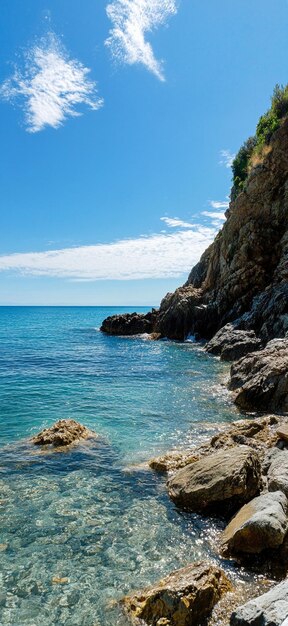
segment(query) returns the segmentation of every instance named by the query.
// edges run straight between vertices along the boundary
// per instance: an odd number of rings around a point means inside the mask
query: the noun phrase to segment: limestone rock
[[[95,434],[84,426],[72,419],[64,419],[58,421],[49,428],[43,430],[32,438],[31,440],[33,444],[41,446],[49,446],[57,448],[61,447],[65,447],[93,436],[95,437]]]
[[[288,616],[288,581],[285,580],[266,593],[248,602],[232,613],[230,620],[231,626],[280,626]]]
[[[167,624],[171,626],[196,626],[209,616],[214,606],[224,593],[231,590],[232,586],[222,570],[217,567],[202,562],[193,564],[172,573],[159,582],[130,596],[125,597],[122,601],[125,610],[131,618],[139,623],[145,623],[151,626],[157,626]]]
[[[237,329],[234,325],[230,323],[221,328],[208,343],[206,346],[206,351],[213,354],[220,356],[221,360],[226,360],[230,361],[238,360],[245,355],[259,349],[261,345],[261,340],[257,338],[255,332],[252,330],[243,330]]]
[[[247,504],[243,506],[240,510],[230,522],[222,535],[222,549],[224,554],[235,554],[243,552],[253,554],[257,554],[267,549],[279,547],[283,542],[288,529],[288,521],[287,517],[288,503],[286,496],[280,491],[272,493],[267,492],[255,498]]]
[[[202,458],[198,461],[177,471],[167,483],[170,497],[177,505],[189,510],[198,511],[214,508],[220,508],[222,515],[240,506],[255,496],[259,490],[261,482],[261,468],[258,454],[248,446],[237,446],[232,449],[221,450],[211,455]]]
[[[288,338],[276,339],[268,343],[265,349],[247,355],[231,366],[231,379],[229,388],[235,392],[235,401],[237,405],[244,409],[283,411],[288,411]]]
[[[115,335],[131,336],[146,333],[153,333],[157,312],[154,310],[146,314],[135,313],[129,313],[118,315],[110,316],[103,321],[100,330],[106,334]]]
[[[272,461],[267,475],[268,485],[268,491],[276,491],[281,490],[288,498],[288,454],[285,450],[283,452],[274,457]]]

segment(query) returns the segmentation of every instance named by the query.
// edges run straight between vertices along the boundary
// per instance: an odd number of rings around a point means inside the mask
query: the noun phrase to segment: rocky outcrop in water
[[[50,427],[43,430],[32,438],[31,441],[34,445],[41,446],[48,446],[52,448],[63,448],[76,443],[81,440],[85,440],[91,437],[96,437],[96,434],[91,431],[84,426],[72,419],[61,419]]]
[[[231,379],[229,388],[235,392],[235,401],[238,406],[244,409],[252,410],[275,411],[288,411],[288,338],[283,339],[275,339],[268,343],[265,349],[247,355],[232,365],[231,372]]]
[[[100,330],[106,334],[115,335],[131,336],[139,334],[152,333],[155,324],[156,312],[153,311],[146,314],[133,313],[111,316],[105,319],[103,322]]]
[[[230,450],[221,450],[203,458],[177,471],[167,483],[169,496],[178,506],[191,511],[202,511],[220,508],[222,516],[236,509],[253,498],[258,493],[261,486],[261,468],[258,453],[247,446],[238,446]]]
[[[213,608],[224,593],[232,589],[232,585],[220,568],[204,563],[194,563],[169,575],[158,583],[123,599],[122,603],[124,608],[135,624],[145,623],[151,626],[198,626],[209,616]]]

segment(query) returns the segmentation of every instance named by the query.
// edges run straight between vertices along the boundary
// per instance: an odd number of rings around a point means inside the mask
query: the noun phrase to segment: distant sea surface
[[[99,330],[102,320],[113,313],[133,311],[134,307],[0,307],[0,392],[1,406],[0,451],[0,552],[0,624],[14,626],[122,626],[129,624],[116,603],[125,593],[149,584],[173,570],[199,558],[213,557],[211,543],[217,527],[195,515],[185,515],[177,511],[167,496],[164,477],[157,476],[142,464],[150,458],[171,449],[197,444],[211,435],[220,424],[236,419],[237,414],[224,385],[229,368],[217,359],[207,355],[199,343],[189,342],[148,341],[146,336],[131,338],[105,336]],[[27,452],[23,441],[61,418],[73,418],[100,434],[96,445],[82,445],[65,453],[44,454]],[[137,311],[144,312],[149,309],[136,307]]]

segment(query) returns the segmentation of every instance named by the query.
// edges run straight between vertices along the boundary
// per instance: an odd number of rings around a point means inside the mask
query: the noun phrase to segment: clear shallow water
[[[125,626],[127,622],[115,601],[130,590],[150,583],[174,569],[202,557],[216,558],[211,547],[217,528],[212,521],[180,514],[167,497],[164,479],[141,467],[141,462],[169,449],[199,442],[217,424],[235,419],[237,415],[223,384],[228,367],[206,355],[198,344],[147,341],[143,338],[120,338],[103,336],[98,330],[102,320],[120,308],[0,308],[0,394],[1,402],[0,457],[1,513],[0,568],[0,624],[15,626]],[[83,446],[63,454],[28,454],[21,441],[60,418],[74,418],[98,432],[101,436],[97,443]],[[52,580],[65,578],[63,584]]]

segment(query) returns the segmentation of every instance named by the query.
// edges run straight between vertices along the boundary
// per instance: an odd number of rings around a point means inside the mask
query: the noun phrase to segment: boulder
[[[261,468],[258,453],[247,446],[237,446],[231,449],[222,450],[201,459],[177,471],[167,483],[170,497],[178,506],[194,511],[202,511],[220,507],[221,513],[224,514],[242,505],[251,499],[258,493],[261,483]]]
[[[248,602],[232,613],[230,620],[231,626],[280,626],[288,616],[288,582],[287,579],[266,593]]]
[[[66,447],[70,445],[94,436],[95,438],[95,434],[84,426],[72,419],[61,419],[50,427],[43,430],[32,438],[31,441],[34,445],[43,446],[49,446],[57,448],[62,447]]]
[[[286,452],[282,450],[275,446],[267,450],[264,456],[261,464],[262,466],[262,473],[265,477],[270,469],[272,462],[277,458],[281,459],[279,458],[282,457],[284,461],[285,459],[286,458],[282,456]]]
[[[172,626],[196,626],[209,616],[213,608],[224,593],[232,589],[232,585],[220,568],[202,562],[192,564],[169,575],[159,582],[149,587],[123,599],[122,603],[125,610],[132,619],[153,626],[167,625]]]
[[[288,521],[287,517],[288,503],[286,496],[280,491],[272,493],[265,493],[255,498],[247,504],[243,506],[240,510],[230,522],[222,535],[222,550],[225,555],[243,553],[258,554],[264,550],[278,548],[283,542],[288,529]]]
[[[243,409],[251,410],[269,410],[283,412],[288,411],[288,338],[269,341],[265,349],[247,355],[231,366],[231,379],[229,388],[235,392],[234,399],[237,405]]]
[[[145,314],[135,313],[137,312],[110,316],[103,321],[100,330],[105,333],[111,335],[116,335],[131,336],[139,334],[148,333],[148,334],[153,332],[157,315],[157,311],[153,310]]]
[[[268,470],[267,478],[268,484],[268,490],[272,492],[280,490],[288,497],[288,455],[287,451],[280,451],[280,454],[274,456],[272,461]]]
[[[231,361],[238,360],[245,355],[256,350],[260,349],[261,344],[261,340],[257,338],[255,332],[252,330],[241,330],[236,328],[233,324],[229,323],[219,330],[209,342],[206,346],[206,351],[215,355],[219,355],[221,359]]]
[[[278,428],[276,432],[279,438],[285,442],[287,445],[288,441],[288,423],[286,422],[285,422]]]

